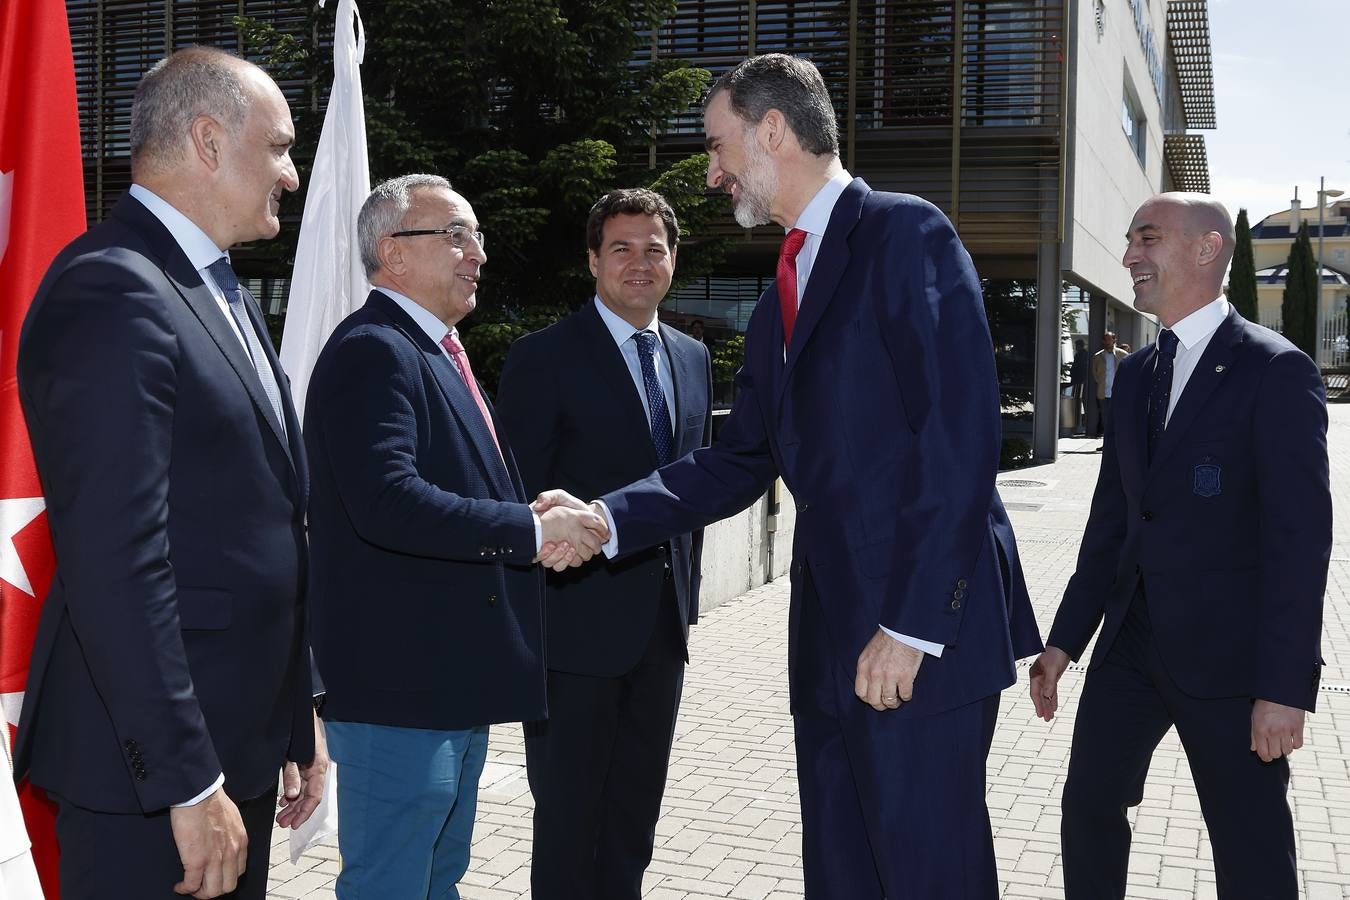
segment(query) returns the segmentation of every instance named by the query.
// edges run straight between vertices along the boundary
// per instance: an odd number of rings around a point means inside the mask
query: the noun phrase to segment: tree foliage
[[[1292,245],[1287,264],[1286,279],[1282,303],[1282,333],[1298,348],[1315,358],[1317,291],[1318,286],[1316,264],[1311,244],[1308,225],[1305,221],[1301,227]]]
[[[1240,315],[1252,322],[1259,322],[1258,296],[1251,233],[1247,211],[1244,207],[1239,212],[1236,224],[1236,241],[1229,279],[1228,296],[1229,301]]]
[[[488,243],[477,312],[464,323],[464,338],[480,378],[491,387],[511,339],[552,321],[588,299],[594,289],[584,246],[584,224],[591,205],[607,190],[648,185],[668,198],[682,226],[675,286],[712,271],[729,241],[711,237],[709,225],[725,213],[725,198],[705,191],[706,154],[651,165],[652,135],[695,106],[711,75],[674,58],[651,58],[652,34],[677,8],[674,0],[388,0],[363,10],[367,41],[362,73],[372,184],[409,171],[444,175],[472,204]],[[297,132],[296,162],[305,186],[322,122],[322,103],[331,82],[331,41],[335,3],[324,10],[308,0],[310,15],[303,34],[287,34],[243,16],[234,20],[249,53],[281,81],[308,84],[306,96],[291,104]],[[286,201],[295,216],[268,252],[276,255],[276,274],[288,273],[298,229],[299,200]]]

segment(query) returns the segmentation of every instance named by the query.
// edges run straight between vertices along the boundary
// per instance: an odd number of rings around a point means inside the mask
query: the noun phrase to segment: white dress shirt
[[[1104,361],[1105,367],[1105,377],[1104,396],[1109,400],[1112,396],[1114,379],[1118,361],[1116,355],[1114,345],[1113,348],[1105,353]]]
[[[803,210],[794,226],[807,234],[802,247],[796,258],[797,280],[797,303],[800,308],[815,260],[835,205],[845,189],[851,184],[853,178],[846,170],[842,170],[823,185]],[[892,638],[930,655],[941,657],[945,645],[899,633],[880,624],[881,629]]]
[[[666,401],[667,410],[671,420],[672,435],[676,435],[673,381],[668,354],[660,335],[657,317],[654,312],[651,320],[643,329],[636,328],[607,307],[597,296],[593,302],[602,320],[610,332],[623,357],[642,403],[650,428],[651,413],[641,366],[639,351],[635,338],[636,332],[645,330],[654,334],[659,352],[655,356],[655,368],[657,377]]]
[[[1178,344],[1173,364],[1172,385],[1164,427],[1170,418],[1185,387],[1216,330],[1229,314],[1230,307],[1226,297],[1221,296],[1175,323],[1170,330],[1177,336]]]
[[[453,335],[458,340],[457,328],[447,326],[434,314],[405,295],[385,286],[378,286],[374,288],[390,298],[437,344],[442,354],[458,371],[458,367],[442,342],[447,335]],[[542,524],[539,516],[531,511],[534,524],[536,553],[542,548]]]
[[[223,256],[228,260],[229,254],[223,251],[194,222],[156,194],[139,184],[132,184],[128,193],[145,206],[165,227],[201,277],[204,283],[211,292],[222,315],[245,352],[246,357],[252,358],[247,343],[234,316],[230,311],[222,290],[209,272],[208,267]]]

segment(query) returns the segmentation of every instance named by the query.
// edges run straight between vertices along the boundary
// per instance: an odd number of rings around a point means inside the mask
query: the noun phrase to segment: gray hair
[[[828,155],[837,156],[839,152],[838,124],[829,92],[819,71],[811,61],[778,53],[771,53],[749,58],[721,77],[709,93],[705,105],[720,91],[726,91],[732,111],[750,127],[759,124],[770,109],[778,109],[803,148],[816,156]]]
[[[413,191],[419,189],[452,189],[449,181],[441,176],[420,173],[399,176],[385,181],[373,189],[359,212],[357,222],[358,242],[361,258],[367,278],[377,272],[382,266],[377,253],[380,240],[398,230],[411,207]]]
[[[194,46],[178,51],[155,64],[141,79],[135,93],[131,112],[130,149],[133,166],[148,164],[158,167],[179,161],[182,153],[182,139],[197,116],[208,115],[230,128],[242,127],[249,105],[249,98],[240,75],[251,64],[227,52],[213,48]]]

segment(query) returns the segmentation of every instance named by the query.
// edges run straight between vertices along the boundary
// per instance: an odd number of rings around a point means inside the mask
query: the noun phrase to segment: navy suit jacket
[[[226,790],[236,799],[253,798],[272,788],[284,759],[308,762],[314,754],[308,642],[304,640],[306,465],[297,422],[259,310],[245,291],[250,321],[283,390],[284,434],[247,355],[209,290],[164,226],[139,201],[124,195],[109,219],[73,242],[54,260],[35,297],[21,333],[17,378],[46,501],[57,566],[33,650],[17,748],[16,772],[30,770],[32,782],[84,808],[115,813],[149,812],[191,799],[224,771]]]
[[[596,497],[650,473],[658,464],[645,411],[621,352],[592,301],[571,316],[539,332],[520,338],[513,346],[502,372],[497,409],[516,453],[528,497],[555,487],[582,498]],[[627,672],[639,661],[658,618],[663,591],[665,564],[670,561],[680,619],[685,629],[697,619],[702,531],[676,535],[669,541],[619,560],[594,559],[587,565],[548,576],[549,615],[548,622],[549,668],[578,674],[614,676]],[[709,444],[711,437],[710,357],[704,344],[661,324],[661,339],[671,363],[674,393],[675,453],[677,457]]]
[[[536,553],[534,523],[500,425],[501,454],[460,374],[436,342],[386,294],[373,290],[365,305],[341,323],[322,350],[311,379],[305,410],[305,438],[314,471],[309,523],[312,559],[314,653],[326,688],[325,718],[404,727],[450,730],[545,717],[542,573],[531,561]]]
[[[1321,615],[1331,547],[1331,516],[1324,388],[1316,365],[1282,336],[1245,320],[1233,310],[1213,335],[1181,395],[1149,465],[1146,449],[1146,404],[1157,352],[1154,344],[1122,360],[1116,376],[1111,422],[1089,519],[1078,560],[1047,642],[1077,659],[1104,620],[1091,665],[1099,664],[1113,643],[1138,584],[1142,582],[1156,644],[1171,676],[1185,693],[1202,698],[1249,696],[1313,711],[1319,682]]]
[[[839,197],[817,255],[785,358],[777,290],[770,285],[751,316],[735,405],[716,442],[603,499],[614,515],[621,554],[748,507],[781,472],[797,503],[793,574],[795,612],[803,565],[810,569],[842,675],[852,684],[858,655],[881,626],[947,646],[942,656],[923,661],[913,697],[892,720],[951,709],[998,692],[1015,680],[1014,661],[1041,648],[1011,528],[994,486],[1001,444],[999,395],[978,277],[950,222],[933,205],[913,196],[873,191],[856,178]],[[790,659],[796,654],[797,620],[790,621]]]

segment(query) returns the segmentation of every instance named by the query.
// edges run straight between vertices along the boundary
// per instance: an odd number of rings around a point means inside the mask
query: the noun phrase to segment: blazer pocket
[[[177,598],[180,626],[183,630],[223,630],[229,628],[232,620],[233,597],[229,591],[217,589],[193,588],[178,588]]]

